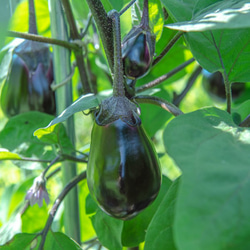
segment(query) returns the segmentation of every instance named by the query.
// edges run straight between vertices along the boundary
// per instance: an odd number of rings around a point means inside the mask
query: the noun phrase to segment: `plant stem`
[[[190,64],[196,60],[193,58],[192,58],[177,67],[168,73],[164,75],[163,75],[156,79],[152,81],[137,88],[136,89],[136,93],[138,93],[143,92],[143,91],[156,86],[157,85],[161,83],[169,78],[183,69]]]
[[[29,0],[28,4],[29,2],[29,33],[32,34],[38,34],[37,31],[36,16],[35,11],[34,0]]]
[[[50,228],[56,213],[61,203],[69,192],[71,190],[81,181],[86,178],[86,171],[83,172],[77,176],[67,184],[63,190],[59,195],[55,201],[51,210],[45,226],[42,232],[42,238],[39,246],[39,250],[43,250],[47,234]]]
[[[105,10],[100,0],[86,0],[87,3],[90,9],[95,21],[98,28],[98,29],[104,49],[111,72],[113,72],[114,62],[114,56],[113,51],[114,53],[113,42],[112,23]]]
[[[114,10],[113,11],[109,13],[109,16],[112,20],[113,37],[114,45],[113,44],[114,50],[114,59],[115,57],[114,64],[114,71],[113,90],[113,96],[125,96],[125,93],[123,81],[123,64],[122,60],[121,43],[120,23],[120,17],[118,12]]]
[[[56,156],[54,160],[51,161],[51,162],[42,173],[42,177],[44,178],[47,172],[54,164],[60,160],[60,156]]]
[[[177,116],[182,114],[184,113],[173,104],[161,98],[152,96],[144,95],[138,95],[140,96],[136,96],[133,98],[136,102],[141,103],[148,103],[156,105],[162,108],[175,116]]]
[[[83,56],[82,48],[74,52],[75,56],[78,69],[79,69],[79,73],[83,89],[83,93],[85,94],[93,92],[91,88],[91,87],[88,74],[87,75],[86,67]],[[71,6],[68,0],[61,0],[62,4],[64,8],[65,13],[69,24],[71,37],[74,40],[80,40],[81,38],[80,34],[78,32],[77,28],[73,14],[71,7]]]
[[[176,95],[173,101],[173,104],[177,106],[179,106],[180,103],[186,95],[190,89],[193,85],[197,78],[201,72],[202,71],[202,67],[200,66],[198,66],[196,70],[192,73],[187,82],[186,86],[182,92],[177,96]]]
[[[144,0],[143,8],[143,12],[140,25],[142,25],[143,29],[147,31],[150,30],[149,23],[149,19],[148,4],[148,0]]]
[[[129,2],[119,13],[120,16],[126,12],[136,1],[137,0],[133,0]]]
[[[78,191],[75,187],[66,198],[64,202],[64,225],[66,234],[73,238],[75,241],[80,242],[80,221],[79,216],[78,195]],[[62,40],[68,41],[68,36],[67,27],[65,23],[64,16],[60,0],[50,1],[51,17],[51,29],[52,37]],[[55,74],[55,82],[58,83],[62,82],[69,74],[71,69],[70,51],[61,47],[56,47],[56,45],[53,49],[54,63],[56,66],[54,70]],[[72,84],[68,84],[56,90],[56,94],[57,114],[59,114],[67,107],[72,103]],[[73,178],[77,175],[76,163],[66,161],[62,163],[62,170],[63,182],[65,185]],[[75,138],[74,120],[71,116],[65,123],[66,130],[69,137],[74,146],[74,136]]]
[[[232,94],[231,85],[226,74],[223,74],[224,82],[225,86],[225,90],[227,103],[227,112],[230,113],[231,113],[231,108],[232,98]]]
[[[185,32],[180,31],[176,33],[176,34],[167,45],[158,57],[155,58],[152,64],[153,66],[159,62],[169,51],[172,47],[178,40],[183,34]]]
[[[56,45],[58,45],[68,49],[77,50],[79,50],[79,46],[77,44],[71,43],[70,42],[56,39],[45,37],[38,35],[25,33],[14,31],[8,31],[7,34],[7,36],[12,37],[21,38],[34,41],[46,43]]]

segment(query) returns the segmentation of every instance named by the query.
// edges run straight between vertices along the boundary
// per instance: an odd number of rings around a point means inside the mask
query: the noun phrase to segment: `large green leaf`
[[[164,133],[164,141],[167,152],[181,169],[183,173],[178,193],[174,226],[174,232],[177,248],[181,250],[201,249],[208,250],[235,249],[250,249],[250,243],[249,238],[250,232],[249,215],[250,207],[249,193],[250,185],[250,160],[249,156],[250,148],[250,129],[245,129],[237,127],[229,114],[221,110],[214,108],[207,108],[177,117],[168,124]]]
[[[192,20],[183,22],[179,22],[172,24],[167,25],[167,27],[187,32],[196,31],[202,31],[218,29],[229,29],[250,28],[250,5],[248,0],[243,0],[239,1],[235,0],[228,0],[226,1],[219,1],[213,4],[212,4],[205,8],[200,9],[193,15]],[[200,8],[203,7],[199,5]]]
[[[185,1],[185,5],[182,0],[172,1],[162,0],[168,10],[176,21],[181,22],[189,23],[190,20],[196,20],[197,24],[191,23],[191,27],[199,27],[198,30],[210,30],[203,32],[191,32],[185,35],[187,41],[194,56],[201,66],[210,72],[222,71],[229,81],[230,82],[245,82],[250,81],[249,57],[250,49],[250,32],[249,17],[250,6],[246,2],[248,1],[233,1],[235,0],[223,1],[208,0],[206,1]],[[217,20],[216,24],[213,24],[213,29],[211,32],[211,21],[204,26],[201,22],[202,16]],[[222,18],[220,14],[222,13],[227,16]],[[173,26],[171,24],[167,26]]]
[[[122,250],[121,235],[123,225],[123,221],[113,218],[110,216],[106,214],[99,209],[98,209],[96,213],[91,219],[97,235],[99,240],[102,244],[104,246],[111,250]]]
[[[175,206],[178,188],[180,179],[174,181],[165,195],[156,212],[146,232],[145,245],[144,250],[152,250],[156,245],[158,250],[177,250],[174,242],[173,231],[173,226],[175,210]]]
[[[157,209],[160,205],[164,197],[172,183],[167,177],[163,176],[161,188],[157,198],[156,199],[152,204],[134,218],[130,220],[124,222],[122,234],[122,242],[123,246],[128,246],[130,247],[137,246],[142,242],[145,240],[145,235],[147,231],[148,226],[155,213]]]
[[[11,240],[7,243],[4,246],[0,247],[2,250],[11,250],[18,249],[27,250],[31,249],[30,247],[32,242],[37,239],[37,235],[36,234],[32,234],[20,233],[14,236],[12,240]],[[37,242],[37,240],[35,244],[39,243]],[[38,238],[39,240],[39,237]]]
[[[166,8],[171,17],[176,21],[186,21],[191,20],[192,16],[192,13],[194,9],[194,7],[197,1],[200,1],[198,0],[162,0],[162,2]]]
[[[41,142],[37,138],[33,136],[33,132],[40,127],[44,127],[52,120],[53,116],[38,112],[33,111],[21,114],[11,118],[6,124],[0,134],[0,146],[15,154],[11,155],[16,159],[18,154],[21,157],[27,157],[36,158],[47,160],[52,160],[55,156],[55,152],[50,144]],[[20,166],[18,161],[14,162],[20,167],[32,169],[39,167],[39,165],[41,169],[41,164],[32,162],[32,166],[28,163],[22,161]],[[33,164],[38,164],[35,168]]]
[[[250,51],[250,29],[234,29],[232,30],[227,29],[221,30],[208,31],[200,33],[188,33],[186,37],[189,44],[192,52],[194,56],[201,65],[202,67],[206,69],[210,72],[220,71],[224,73],[228,78],[229,82],[245,82],[250,81],[249,55]]]

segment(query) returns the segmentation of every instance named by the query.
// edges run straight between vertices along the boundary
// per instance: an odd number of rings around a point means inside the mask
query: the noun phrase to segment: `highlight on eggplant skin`
[[[105,126],[100,126],[95,123],[92,130],[90,151],[87,169],[87,181],[90,193],[101,209],[108,214],[116,218],[126,220],[132,218],[152,203],[157,196],[161,185],[161,171],[157,155],[149,138],[141,125],[132,127],[119,119],[112,123]]]

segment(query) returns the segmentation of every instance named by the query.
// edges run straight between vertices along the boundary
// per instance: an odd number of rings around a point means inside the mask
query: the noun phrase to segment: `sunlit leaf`
[[[0,161],[3,160],[20,160],[21,158],[18,154],[10,152],[8,150],[0,148]]]
[[[183,172],[179,186],[176,207],[174,226],[174,232],[177,248],[186,250],[197,249],[211,250],[212,249],[246,249],[250,248],[250,243],[248,239],[250,232],[249,216],[250,204],[249,198],[250,180],[250,160],[249,156],[250,146],[250,129],[237,127],[233,122],[231,116],[224,111],[214,108],[209,108],[200,110],[187,114],[179,116],[171,121],[166,128],[164,135],[164,142],[167,152],[173,159]]]
[[[179,30],[187,32],[202,31],[220,29],[229,29],[250,28],[250,4],[248,0],[239,1],[233,0],[228,0],[226,1],[219,1],[211,5],[204,9],[202,9],[195,14],[190,21],[183,22],[179,22],[172,24],[167,25],[168,28]]]

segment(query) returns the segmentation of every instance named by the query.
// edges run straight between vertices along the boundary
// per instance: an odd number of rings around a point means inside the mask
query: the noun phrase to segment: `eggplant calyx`
[[[141,120],[139,117],[139,113],[138,108],[135,103],[134,103],[124,96],[113,96],[107,99],[106,99],[101,103],[100,108],[95,114],[95,118],[96,122],[99,126],[104,126],[113,122],[119,119],[120,119],[124,122],[130,126],[137,126],[141,124]]]

